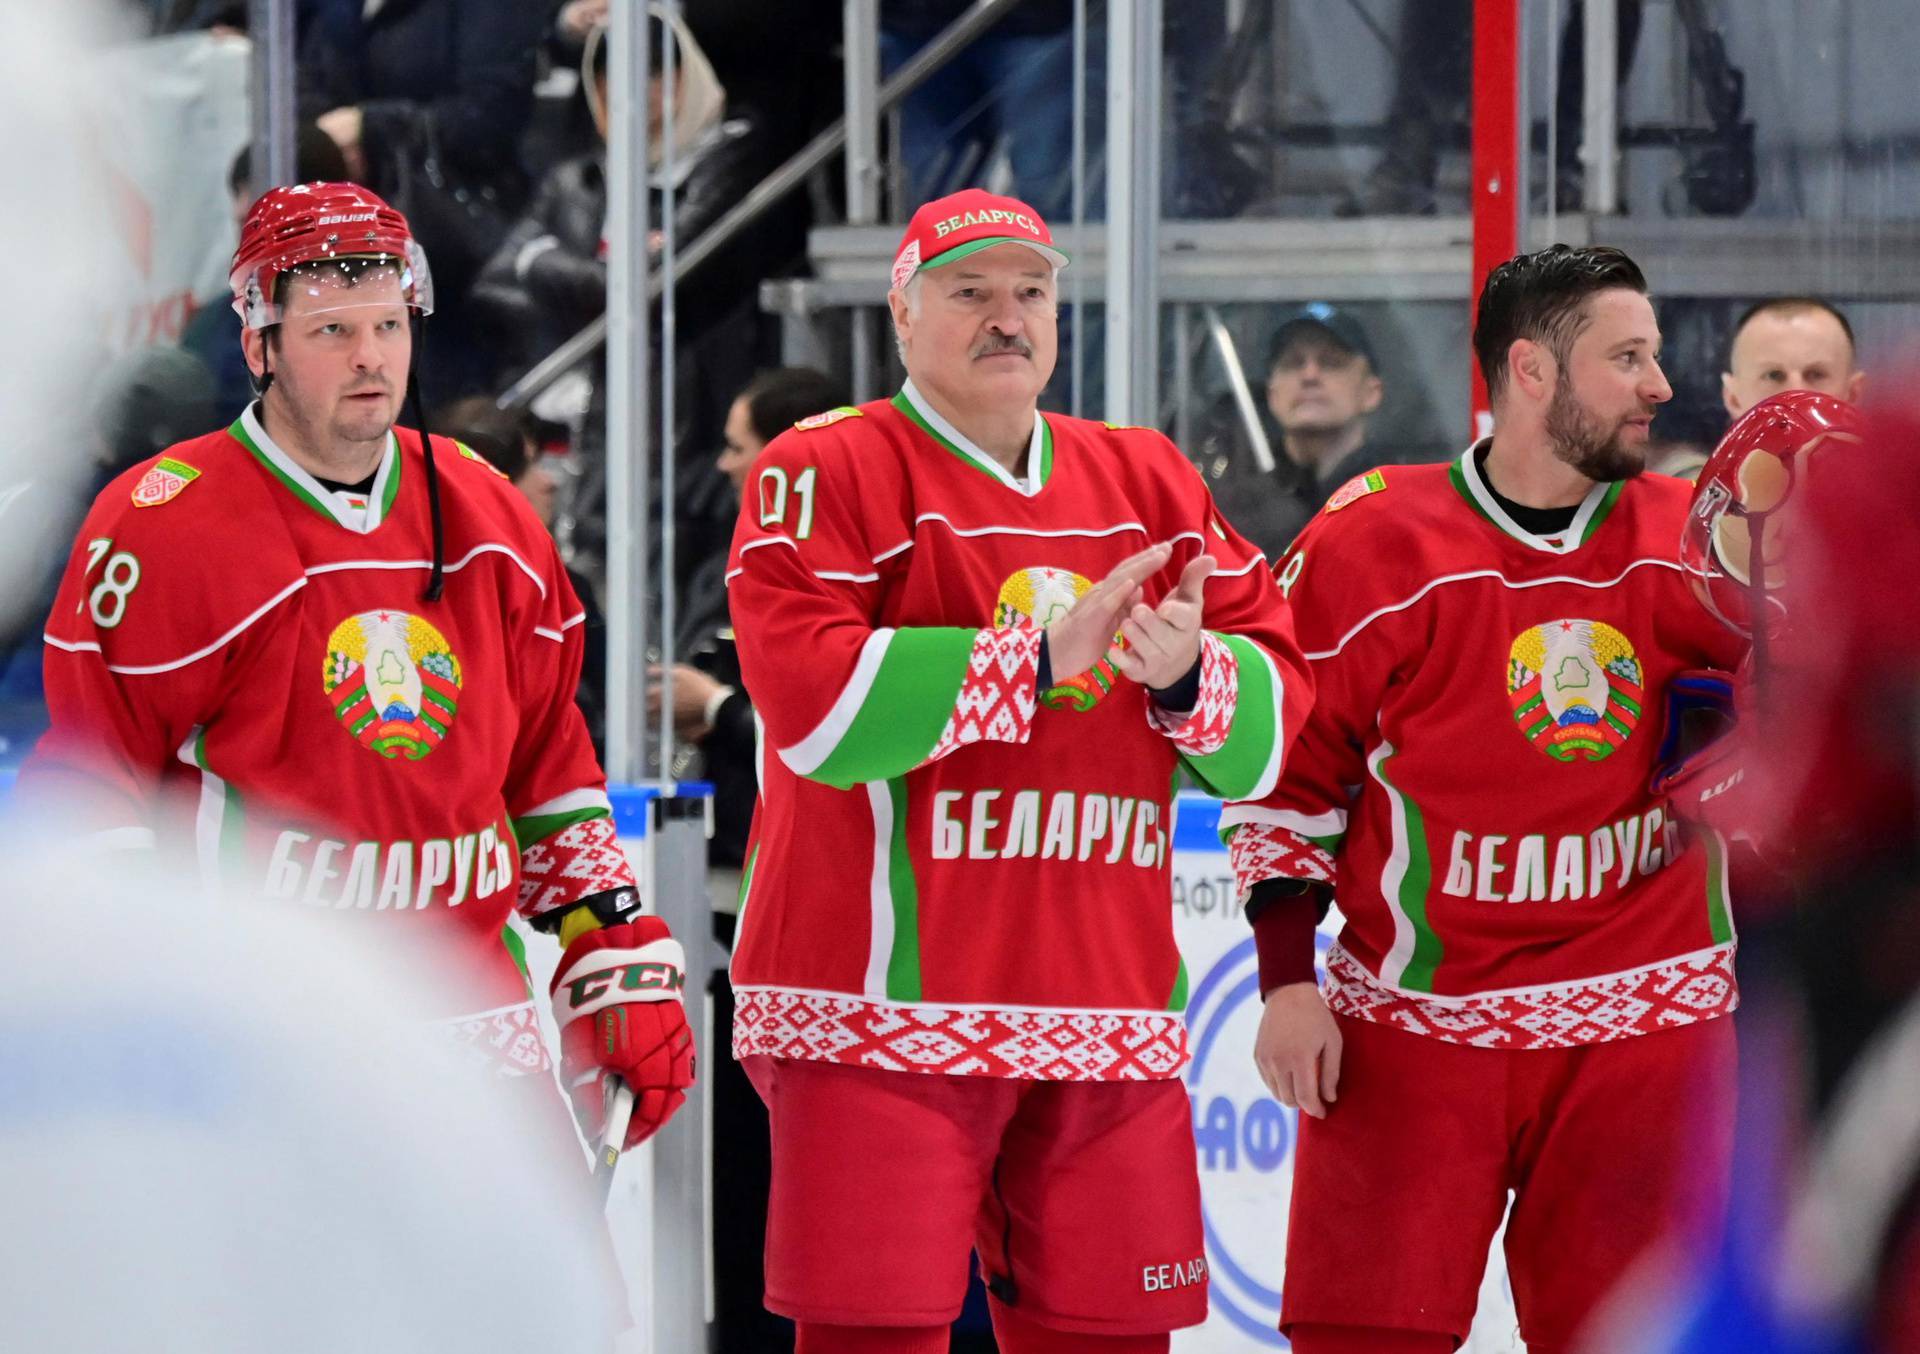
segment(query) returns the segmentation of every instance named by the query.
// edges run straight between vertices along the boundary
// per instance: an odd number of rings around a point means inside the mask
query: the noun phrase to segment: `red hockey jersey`
[[[512,908],[536,916],[633,879],[613,835],[604,781],[574,697],[581,661],[581,611],[549,536],[512,485],[462,446],[435,440],[445,529],[446,589],[439,602],[422,601],[432,551],[419,435],[400,430],[367,496],[330,492],[273,444],[252,408],[228,429],[181,444],[119,477],[99,495],[80,533],[44,637],[51,727],[21,772],[20,793],[29,802],[82,792],[90,819],[122,841],[193,842],[203,873],[244,895],[334,911],[398,946],[418,942],[446,952],[454,1033],[500,1059],[503,1070],[539,1071],[547,1062],[525,982],[501,935]]]
[[[1683,830],[1648,789],[1662,730],[1664,688],[1682,668],[1734,666],[1739,645],[1689,594],[1676,560],[1689,486],[1659,475],[1593,488],[1564,536],[1546,539],[1523,530],[1495,501],[1470,450],[1452,465],[1384,468],[1347,484],[1301,534],[1278,571],[1316,682],[1316,703],[1276,791],[1257,802],[1227,806],[1221,817],[1242,889],[1273,876],[1331,879],[1345,924],[1328,960],[1328,1000],[1333,1009],[1451,1040],[1497,1047],[1542,1047],[1597,1042],[1727,1013],[1736,1002],[1723,844]]]
[[[730,559],[730,601],[745,681],[764,725],[761,778],[733,966],[736,1051],[930,1072],[1052,1079],[1167,1078],[1184,1066],[1186,977],[1172,934],[1169,863],[1171,793],[1180,765],[1221,794],[1264,795],[1308,703],[1307,684],[1277,587],[1261,555],[1220,520],[1198,475],[1161,434],[1050,415],[1038,419],[1024,477],[1008,474],[907,386],[897,398],[817,416],[775,440],[757,462]],[[1173,558],[1145,590],[1155,604],[1200,551],[1220,561],[1206,585],[1201,703],[1183,720],[1153,709],[1144,689],[1122,678],[1087,709],[1034,693],[1041,628],[1127,556],[1159,540],[1175,543]]]

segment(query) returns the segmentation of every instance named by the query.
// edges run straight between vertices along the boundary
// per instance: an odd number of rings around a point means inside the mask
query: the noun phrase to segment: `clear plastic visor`
[[[433,284],[424,253],[417,242],[408,241],[404,255],[344,255],[303,262],[276,272],[272,260],[234,274],[235,309],[248,329],[259,329],[318,313],[372,307],[404,306],[425,315],[434,311]]]

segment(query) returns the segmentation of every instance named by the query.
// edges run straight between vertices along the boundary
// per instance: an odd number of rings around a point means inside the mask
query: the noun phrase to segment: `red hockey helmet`
[[[1780,629],[1785,617],[1780,597],[1789,532],[1783,508],[1804,484],[1813,457],[1829,445],[1864,441],[1866,422],[1853,406],[1827,394],[1790,390],[1761,401],[1734,423],[1701,469],[1680,545],[1680,563],[1697,597],[1709,612],[1740,635],[1751,635],[1756,607],[1767,609],[1769,634]]]
[[[354,294],[354,286],[366,270],[377,269],[397,274],[403,303],[425,315],[433,311],[433,287],[425,256],[402,215],[367,188],[345,182],[315,182],[269,189],[248,210],[230,272],[234,308],[250,330],[277,324],[284,318],[286,298],[279,279],[299,266],[327,261],[340,266],[312,276],[308,311],[340,309],[392,301]]]

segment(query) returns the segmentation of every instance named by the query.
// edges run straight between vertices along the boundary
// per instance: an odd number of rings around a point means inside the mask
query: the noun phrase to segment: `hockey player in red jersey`
[[[414,351],[410,316],[433,308],[428,263],[399,212],[356,184],[315,183],[269,190],[247,213],[231,276],[245,354],[262,395],[229,428],[179,444],[103,489],[81,530],[44,637],[51,727],[21,773],[22,800],[81,803],[109,846],[193,845],[204,877],[238,897],[330,910],[387,949],[421,949],[444,975],[451,1007],[421,1013],[498,1076],[537,1086],[552,1066],[505,922],[514,910],[567,947],[554,984],[565,1081],[591,1132],[599,1128],[605,1075],[623,1076],[637,1093],[629,1145],[657,1129],[682,1101],[692,1073],[691,1041],[680,998],[684,960],[659,918],[641,914],[634,878],[614,833],[605,784],[574,697],[581,661],[580,609],[552,542],[514,488],[465,447],[395,426]]]
[[[1271,788],[1308,703],[1305,678],[1277,587],[1262,557],[1219,518],[1197,473],[1160,433],[1038,413],[1037,400],[1056,360],[1056,271],[1067,261],[1029,206],[972,189],[924,206],[912,218],[893,269],[889,304],[909,380],[895,397],[808,418],[767,446],[750,477],[728,574],[744,676],[766,727],[733,974],[738,1006],[733,1043],[770,1108],[773,1149],[766,1301],[797,1320],[802,1354],[919,1354],[941,1351],[962,1300],[969,1249],[981,1254],[1001,1350],[1146,1354],[1206,1314],[1206,1279],[1190,1111],[1184,1089],[1186,975],[1172,936],[1168,855],[1172,785],[1181,768],[1221,794],[1259,798]]]
[[[1660,336],[1640,269],[1617,249],[1553,247],[1495,268],[1480,297],[1473,343],[1493,400],[1495,430],[1449,466],[1385,468],[1347,484],[1302,533],[1280,568],[1317,696],[1276,792],[1222,812],[1256,938],[1265,1004],[1255,1057],[1273,1094],[1302,1111],[1281,1319],[1301,1354],[1448,1351],[1468,1333],[1488,1245],[1513,1191],[1505,1245],[1522,1336],[1535,1353],[1566,1350],[1607,1286],[1643,1248],[1716,1204],[1731,1124],[1733,933],[1720,840],[1682,831],[1651,786],[1663,689],[1683,670],[1735,667],[1741,647],[1692,597],[1674,555],[1689,503],[1685,483],[1642,473],[1653,412],[1672,395],[1658,362]],[[1345,920],[1321,991],[1313,982],[1313,929],[1331,894]]]

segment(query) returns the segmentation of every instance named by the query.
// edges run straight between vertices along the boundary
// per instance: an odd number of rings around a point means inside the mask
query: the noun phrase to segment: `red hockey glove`
[[[659,917],[642,915],[632,921],[586,932],[566,948],[552,985],[555,1018],[561,1033],[562,1078],[581,1124],[596,1143],[605,1125],[605,1076],[619,1074],[635,1094],[634,1110],[623,1150],[631,1149],[661,1127],[685,1100],[694,1075],[693,1041],[681,1000],[686,976],[683,950]]]
[[[1673,814],[1683,821],[1702,824],[1729,836],[1746,825],[1742,814],[1749,806],[1741,792],[1747,771],[1747,745],[1740,735],[1739,709],[1750,700],[1750,675],[1706,669],[1679,672],[1666,689],[1666,725],[1650,792],[1670,797]]]

